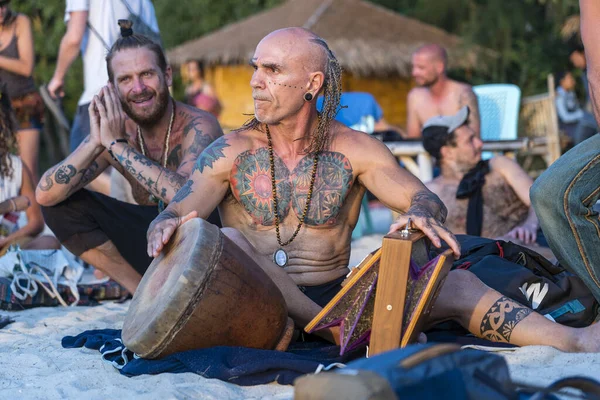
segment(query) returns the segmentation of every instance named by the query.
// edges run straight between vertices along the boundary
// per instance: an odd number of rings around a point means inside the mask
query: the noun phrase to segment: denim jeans
[[[77,108],[76,112],[71,129],[70,134],[70,152],[73,152],[85,138],[90,132],[90,120],[88,110],[90,103],[79,105]]]
[[[600,300],[600,223],[598,211],[593,208],[600,196],[600,134],[596,134],[566,153],[550,166],[535,182],[530,191],[532,203],[549,244],[562,266],[579,276],[585,283],[599,302]]]

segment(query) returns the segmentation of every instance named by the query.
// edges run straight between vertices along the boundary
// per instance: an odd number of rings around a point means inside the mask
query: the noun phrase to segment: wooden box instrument
[[[449,271],[453,261],[452,250],[447,250],[433,259],[429,257],[429,240],[419,231],[401,231],[384,236],[382,247],[369,255],[349,274],[340,291],[330,302],[305,328],[308,333],[324,328],[339,325],[341,354],[369,342],[369,355],[377,354],[415,342],[425,323],[441,287]]]

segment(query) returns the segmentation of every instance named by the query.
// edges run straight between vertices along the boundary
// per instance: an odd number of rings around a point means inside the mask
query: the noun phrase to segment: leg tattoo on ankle
[[[480,337],[497,342],[510,342],[510,338],[513,331],[517,324],[530,314],[532,310],[502,295],[487,312],[484,316],[480,328]]]

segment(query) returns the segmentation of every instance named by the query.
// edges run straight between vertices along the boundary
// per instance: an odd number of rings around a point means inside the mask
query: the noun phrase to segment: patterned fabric
[[[35,307],[46,306],[51,307],[59,305],[58,299],[52,298],[44,289],[40,288],[35,296],[28,296],[25,300],[21,301],[14,296],[10,288],[11,278],[0,278],[0,309],[12,311],[18,311]],[[97,305],[100,300],[109,300],[120,299],[126,294],[126,290],[115,281],[109,280],[108,282],[100,284],[88,285],[77,285],[80,299],[77,305],[84,306],[90,306]],[[69,303],[73,302],[75,299],[68,287],[64,285],[58,285],[58,293]]]

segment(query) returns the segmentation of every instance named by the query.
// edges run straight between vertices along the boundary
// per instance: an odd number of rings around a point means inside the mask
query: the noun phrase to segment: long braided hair
[[[9,97],[3,87],[0,87],[0,178],[12,178],[14,172],[10,154],[16,150],[17,146],[15,132],[16,123]]]
[[[334,54],[330,49],[325,40],[315,35],[310,41],[320,46],[324,49],[327,58],[325,66],[325,77],[323,86],[321,90],[324,97],[323,105],[318,124],[316,134],[314,134],[306,151],[308,153],[320,152],[327,149],[331,140],[330,130],[332,121],[334,120],[340,107],[340,100],[342,92],[342,69],[337,59]],[[262,131],[262,123],[253,117],[238,130],[255,130]]]

